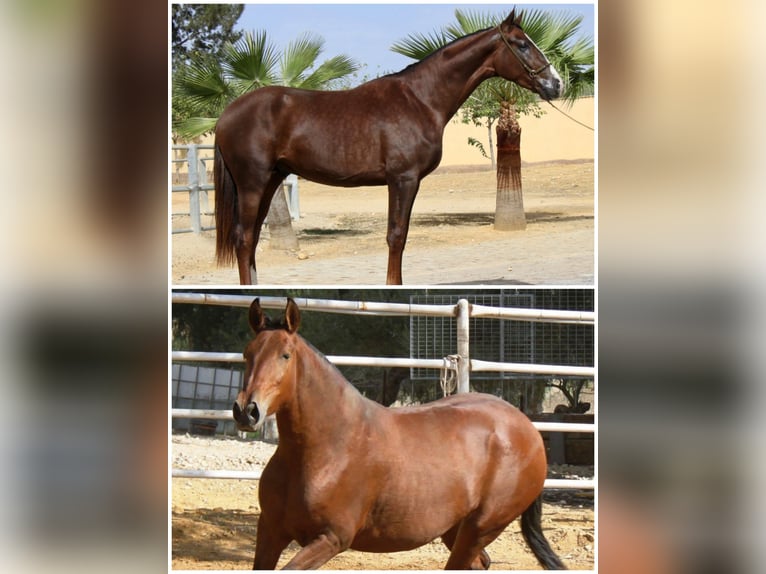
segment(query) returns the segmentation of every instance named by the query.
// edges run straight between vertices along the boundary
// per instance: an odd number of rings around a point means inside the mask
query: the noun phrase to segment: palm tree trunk
[[[297,237],[292,227],[290,214],[285,196],[284,186],[281,183],[273,198],[268,214],[268,221],[270,237],[269,246],[270,249],[292,250],[297,250],[299,246]]]
[[[496,208],[494,228],[501,231],[524,230],[526,225],[523,203],[521,172],[520,143],[521,129],[513,103],[509,102],[502,102],[500,118],[496,127],[497,141],[497,185]]]

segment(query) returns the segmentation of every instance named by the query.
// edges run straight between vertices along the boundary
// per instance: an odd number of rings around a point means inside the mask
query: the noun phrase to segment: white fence
[[[328,361],[338,365],[393,367],[413,367],[454,370],[457,381],[457,392],[469,392],[470,371],[499,371],[531,374],[568,375],[595,377],[595,367],[584,367],[519,363],[501,363],[471,360],[469,356],[469,318],[474,317],[542,322],[595,324],[595,313],[591,312],[489,307],[470,304],[463,298],[456,305],[422,305],[353,301],[337,301],[303,298],[294,298],[302,311],[318,311],[364,315],[437,316],[457,318],[457,360],[368,357],[327,356]],[[248,308],[254,296],[198,293],[172,293],[172,303],[183,303],[234,306]],[[172,469],[172,477],[259,479],[261,472],[220,470],[211,471]],[[172,361],[245,362],[241,353],[225,353],[173,351]],[[229,420],[232,416],[230,410],[172,409],[171,414],[173,418],[191,418]],[[595,424],[533,422],[539,431],[595,433]],[[547,479],[545,488],[561,488],[594,489],[594,480],[559,480]],[[259,296],[261,307],[284,309],[288,300],[283,297]]]
[[[180,164],[180,169],[174,169],[174,173],[180,173],[185,172],[187,176],[187,185],[172,185],[171,193],[189,193],[189,212],[171,212],[171,216],[188,215],[190,219],[190,228],[173,229],[172,233],[180,233],[193,232],[197,234],[204,230],[211,230],[215,227],[203,227],[201,219],[202,215],[212,215],[208,206],[208,192],[214,189],[214,185],[207,180],[208,167],[206,162],[212,162],[213,158],[212,151],[215,146],[207,145],[187,144],[189,145],[172,145],[173,152],[186,151],[186,158],[172,158],[173,164]]]
[[[198,234],[206,230],[212,230],[216,227],[203,227],[202,222],[202,215],[212,216],[213,212],[209,210],[208,192],[214,190],[214,185],[208,182],[207,172],[212,170],[212,163],[214,145],[187,144],[185,145],[172,145],[173,153],[186,151],[186,157],[172,159],[172,164],[178,164],[178,169],[174,169],[174,175],[185,173],[187,177],[187,185],[172,185],[171,193],[189,193],[189,212],[171,212],[171,216],[190,216],[190,227],[173,229],[171,233],[185,233],[192,232]],[[290,215],[292,220],[298,220],[300,212],[299,203],[298,177],[291,173],[283,182]]]

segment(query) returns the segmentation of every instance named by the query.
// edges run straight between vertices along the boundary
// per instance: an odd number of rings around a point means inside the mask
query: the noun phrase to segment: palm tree
[[[174,107],[185,110],[174,123],[173,130],[182,137],[189,139],[213,131],[220,115],[229,103],[241,95],[264,86],[279,85],[308,89],[325,89],[335,81],[359,70],[359,64],[346,55],[335,56],[316,65],[325,43],[323,39],[310,33],[304,34],[291,42],[281,54],[268,40],[265,30],[247,34],[234,44],[229,44],[224,48],[220,62],[211,63],[201,60],[182,67],[174,79],[173,91]],[[291,223],[283,188],[274,195],[268,218],[271,237],[270,247],[280,249],[296,249],[298,245]]]
[[[542,115],[537,96],[511,82],[498,78],[494,78],[482,84],[468,99],[461,110],[464,119],[475,122],[485,121],[489,131],[490,149],[492,144],[491,127],[496,121],[497,149],[497,185],[495,230],[517,230],[526,228],[521,182],[521,161],[520,148],[521,128],[518,122],[518,114]],[[538,9],[524,13],[522,24],[525,32],[546,56],[561,76],[566,88],[561,101],[569,105],[580,96],[592,93],[594,81],[594,50],[591,38],[574,39],[583,17],[562,12],[550,13]],[[429,34],[413,34],[392,46],[393,51],[418,60],[422,59],[449,42],[474,32],[496,26],[504,18],[500,16],[457,9],[454,14],[457,21]]]

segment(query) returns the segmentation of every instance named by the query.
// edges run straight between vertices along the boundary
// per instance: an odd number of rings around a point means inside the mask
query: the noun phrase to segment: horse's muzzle
[[[558,74],[558,73],[551,69],[551,78],[546,78],[538,77],[537,82],[539,95],[547,101],[560,97],[563,91],[563,83]]]
[[[546,100],[556,99],[562,94],[562,86],[561,81],[557,78],[553,78],[552,80],[542,81],[538,82],[540,95]]]
[[[256,430],[256,425],[260,417],[259,411],[255,402],[251,402],[246,405],[244,409],[235,401],[233,405],[233,417],[237,424],[239,430],[244,431],[252,431]]]

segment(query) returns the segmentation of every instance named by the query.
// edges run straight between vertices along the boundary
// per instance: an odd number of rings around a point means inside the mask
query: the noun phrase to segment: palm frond
[[[416,60],[422,60],[451,41],[449,34],[444,30],[438,30],[428,34],[416,33],[394,43],[391,47],[392,51]]]
[[[183,99],[189,108],[193,111],[206,113],[210,110],[222,111],[225,106],[232,98],[229,86],[220,68],[211,63],[190,64],[181,70],[175,80],[174,91],[175,96]]]
[[[552,13],[541,10],[529,10],[524,13],[522,23],[523,30],[550,59],[550,52],[559,51],[564,49],[577,31],[582,21],[582,16],[564,12]]]
[[[458,26],[451,25],[446,28],[454,35],[454,39],[485,29],[496,26],[501,22],[501,18],[494,14],[488,12],[470,11],[464,11],[459,8],[455,10],[455,16]]]
[[[284,51],[281,60],[281,84],[287,86],[300,86],[304,80],[304,73],[314,65],[322,50],[324,43],[322,39],[317,36],[310,33],[306,33],[290,43]]]
[[[266,32],[262,31],[255,33],[248,33],[234,45],[228,45],[224,50],[224,60],[221,65],[239,94],[261,87],[275,83],[276,79],[276,67],[279,60],[278,54],[274,46],[267,41]]]
[[[336,80],[353,73],[360,69],[360,66],[356,60],[344,55],[340,55],[329,59],[324,62],[309,75],[297,86],[306,89],[320,89],[325,86],[331,81]]]
[[[173,127],[174,131],[184,139],[191,139],[206,133],[212,132],[215,128],[217,121],[217,116],[215,117],[191,117],[177,123]]]

